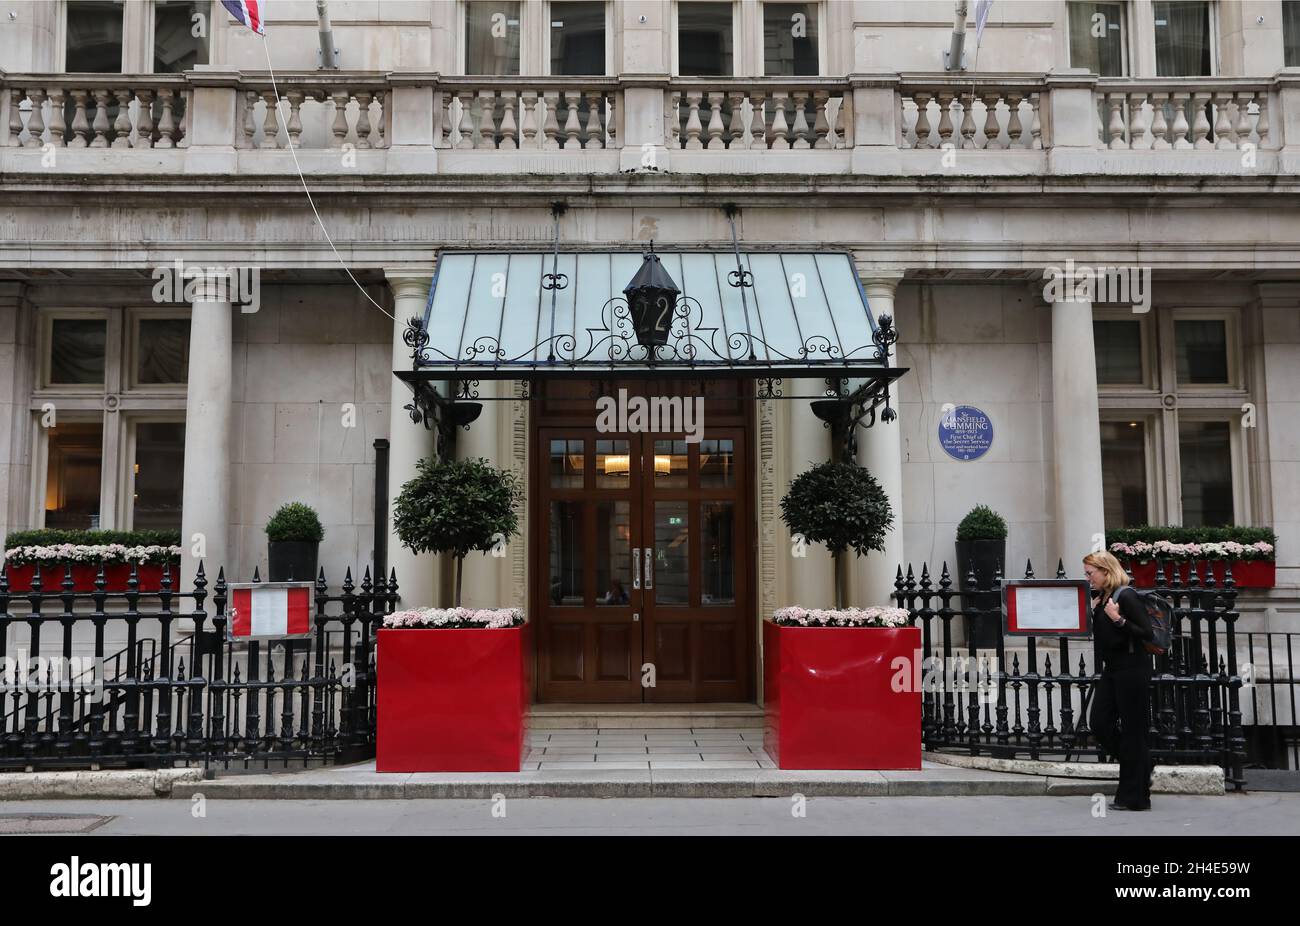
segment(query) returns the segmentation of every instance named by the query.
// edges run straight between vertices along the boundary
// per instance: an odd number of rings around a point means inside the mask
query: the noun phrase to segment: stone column
[[[437,433],[412,420],[405,406],[412,402],[411,388],[394,376],[391,381],[389,434],[390,446],[389,466],[390,524],[393,516],[393,507],[404,483],[414,477],[418,460],[435,455]],[[438,556],[431,554],[415,555],[400,543],[395,531],[391,531],[388,540],[388,562],[391,569],[395,569],[402,608],[441,605]],[[403,333],[410,317],[422,317],[431,282],[431,275],[386,272],[393,296],[394,308],[392,370],[411,369],[411,349],[403,341]]]
[[[857,461],[875,477],[888,497],[894,517],[894,526],[885,536],[885,550],[854,559],[851,573],[850,590],[852,606],[891,605],[897,567],[904,563],[903,499],[901,421],[885,422],[880,419],[878,410],[875,424],[871,428],[857,428]],[[863,284],[873,316],[878,319],[885,314],[891,316],[897,329],[898,321],[895,311],[895,296],[903,274],[899,272],[881,272],[864,279]],[[891,406],[897,411],[900,405],[899,387],[897,382],[890,386]],[[897,366],[897,344],[889,357],[889,366]]]
[[[1052,402],[1056,520],[1056,550],[1070,576],[1081,576],[1081,558],[1093,549],[1104,530],[1104,508],[1097,383],[1091,302],[1052,303]]]
[[[225,568],[227,581],[248,581],[252,576],[236,576],[229,539],[231,515],[231,449],[233,323],[230,301],[195,301],[191,307],[190,356],[187,387],[185,440],[183,469],[181,591],[191,591],[200,558],[203,562],[210,593],[220,569]]]
[[[812,608],[831,608],[835,603],[833,558],[823,545],[809,542],[802,550],[802,556],[796,554],[796,548],[787,528],[780,522],[777,546],[778,560],[788,563],[788,600],[779,602],[777,606],[796,605]],[[788,438],[784,443],[787,450],[785,478],[780,484],[778,498],[784,495],[793,480],[807,470],[830,459],[832,450],[830,432],[812,412],[807,400],[783,400]],[[819,395],[827,388],[824,379],[789,379],[787,395]]]
[[[501,429],[502,415],[509,407],[507,403],[490,400],[497,396],[509,394],[510,382],[484,380],[477,388],[484,408],[468,431],[459,430],[456,442],[456,457],[460,459],[483,458],[498,468],[510,468],[510,447],[503,442]],[[511,562],[509,557],[473,552],[465,558],[462,588],[462,606],[474,608],[494,608],[503,606],[503,589]],[[523,536],[516,536],[508,543],[524,543]]]

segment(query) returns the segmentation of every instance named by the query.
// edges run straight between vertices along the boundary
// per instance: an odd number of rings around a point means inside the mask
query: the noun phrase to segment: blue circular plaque
[[[977,460],[987,452],[993,442],[993,427],[991,419],[986,413],[976,407],[963,405],[950,409],[941,415],[938,428],[939,442],[943,449],[951,458],[961,461]]]

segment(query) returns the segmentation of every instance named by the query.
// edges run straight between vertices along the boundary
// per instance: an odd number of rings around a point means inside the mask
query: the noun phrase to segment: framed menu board
[[[1083,580],[1055,579],[1005,580],[1002,588],[1004,629],[1005,635],[1038,636],[1087,636],[1090,632],[1090,608],[1088,583]]]

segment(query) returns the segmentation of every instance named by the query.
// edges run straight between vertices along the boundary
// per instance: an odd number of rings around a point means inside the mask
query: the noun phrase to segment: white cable
[[[394,316],[377,303],[357,280],[340,255],[320,216],[307,184],[296,155],[296,147],[290,138],[288,146],[294,162],[297,173],[320,230],[324,235],[341,267],[365,297],[389,319],[395,321]],[[277,113],[281,100],[276,83],[266,36],[262,35],[273,92],[275,96]]]

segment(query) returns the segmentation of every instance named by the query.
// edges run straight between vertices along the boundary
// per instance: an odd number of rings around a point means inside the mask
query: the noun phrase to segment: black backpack
[[[1153,634],[1152,641],[1143,641],[1143,645],[1149,654],[1160,656],[1167,654],[1171,647],[1171,630],[1174,610],[1171,602],[1152,591],[1132,590],[1139,596],[1148,618]],[[1112,593],[1112,599],[1118,603],[1120,593],[1125,586],[1121,586]]]

